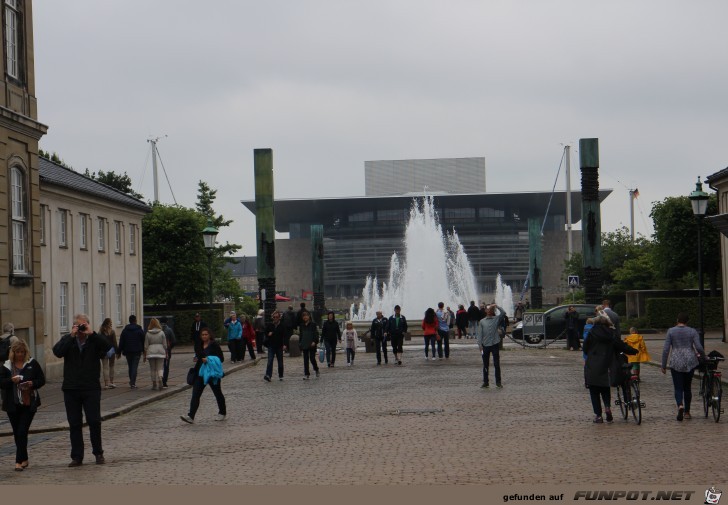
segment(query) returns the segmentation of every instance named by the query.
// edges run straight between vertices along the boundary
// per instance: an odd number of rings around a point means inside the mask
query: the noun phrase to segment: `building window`
[[[59,209],[58,214],[58,226],[59,230],[58,233],[59,247],[67,247],[67,211],[63,209]]]
[[[80,248],[85,250],[88,246],[88,227],[87,229],[88,221],[88,215],[83,213],[79,215],[79,234]],[[88,314],[85,311],[84,314]]]
[[[116,254],[121,252],[122,237],[122,229],[121,222],[117,221],[114,221],[115,241],[115,250]]]
[[[5,35],[6,57],[6,71],[9,76],[19,80],[21,76],[20,71],[20,25],[20,0],[5,0]]]
[[[350,223],[365,222],[370,222],[374,221],[374,211],[364,211],[366,212],[353,213],[348,216],[348,220]]]
[[[129,227],[130,233],[129,250],[130,255],[135,255],[136,253],[136,225],[132,224]]]
[[[26,240],[27,234],[27,222],[25,180],[24,173],[19,167],[12,167],[10,171],[11,173],[11,196],[12,244],[12,262],[14,274],[24,274],[28,273],[27,250]]]
[[[100,316],[100,320],[103,321],[106,317],[106,283],[99,283],[99,294]]]
[[[135,315],[136,313],[136,288],[137,288],[136,284],[131,284],[130,289],[130,314]]]
[[[60,330],[64,332],[68,331],[68,283],[63,282],[60,283],[59,304],[59,322]]]
[[[104,218],[99,217],[98,220],[98,251],[105,251],[105,222]]]
[[[122,284],[116,284],[115,289],[116,293],[115,306],[116,325],[122,325],[122,305],[123,301],[122,294]]]
[[[46,221],[47,205],[40,205],[40,245],[46,245]]]
[[[89,315],[89,291],[88,287],[89,287],[88,283],[84,282],[81,285],[81,298],[80,302],[81,308],[81,313]]]
[[[44,331],[44,335],[48,335],[47,312],[46,287],[46,283],[44,281],[41,285],[41,300],[42,316]]]

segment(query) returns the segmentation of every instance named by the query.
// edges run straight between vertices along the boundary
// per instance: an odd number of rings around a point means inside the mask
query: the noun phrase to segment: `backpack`
[[[0,338],[0,362],[4,362],[8,360],[9,356],[9,352],[11,343],[11,337],[10,335],[4,338]]]

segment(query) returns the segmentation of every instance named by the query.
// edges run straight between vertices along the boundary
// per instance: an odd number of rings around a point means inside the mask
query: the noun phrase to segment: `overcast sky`
[[[637,233],[652,234],[650,211],[653,202],[693,191],[696,179],[728,166],[728,47],[725,30],[728,1],[647,1],[333,0],[198,1],[176,0],[34,0],[35,77],[40,121],[50,126],[40,148],[56,153],[77,170],[128,172],[136,189],[150,199],[153,195],[148,137],[168,135],[158,145],[177,203],[193,207],[199,179],[219,191],[215,208],[235,223],[219,239],[244,245],[240,254],[255,255],[255,220],[238,201],[253,198],[253,149],[273,148],[276,198],[305,198],[364,195],[364,161],[368,160],[485,156],[488,192],[551,191],[565,144],[577,146],[579,138],[600,138],[600,187],[614,190],[603,206],[602,231],[629,225],[629,188],[640,189],[634,217]],[[172,204],[172,195],[160,169],[160,200]],[[581,188],[577,152],[572,160],[572,189]],[[562,172],[556,189],[566,188]]]

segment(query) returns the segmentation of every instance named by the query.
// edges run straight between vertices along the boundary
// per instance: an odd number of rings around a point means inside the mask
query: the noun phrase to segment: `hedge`
[[[171,316],[174,317],[174,324],[173,328],[178,344],[192,344],[190,331],[194,320],[194,313],[200,312],[202,321],[206,323],[212,330],[216,338],[219,342],[225,340],[227,335],[223,323],[225,316],[223,306],[217,306],[210,309],[172,309],[161,307],[145,306],[145,319],[151,317]]]
[[[674,326],[676,323],[677,314],[681,312],[687,312],[689,316],[689,325],[697,328],[699,325],[699,298],[651,298],[646,301],[646,307],[647,317],[651,326],[657,328],[668,328]],[[723,301],[721,297],[704,297],[703,302],[704,328],[722,328],[724,323],[723,312]]]

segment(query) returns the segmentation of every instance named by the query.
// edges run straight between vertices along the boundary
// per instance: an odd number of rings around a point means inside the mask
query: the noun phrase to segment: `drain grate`
[[[391,413],[394,415],[413,414],[431,414],[440,413],[444,412],[444,409],[429,408],[425,408],[415,409],[407,408],[409,409],[398,409]]]

